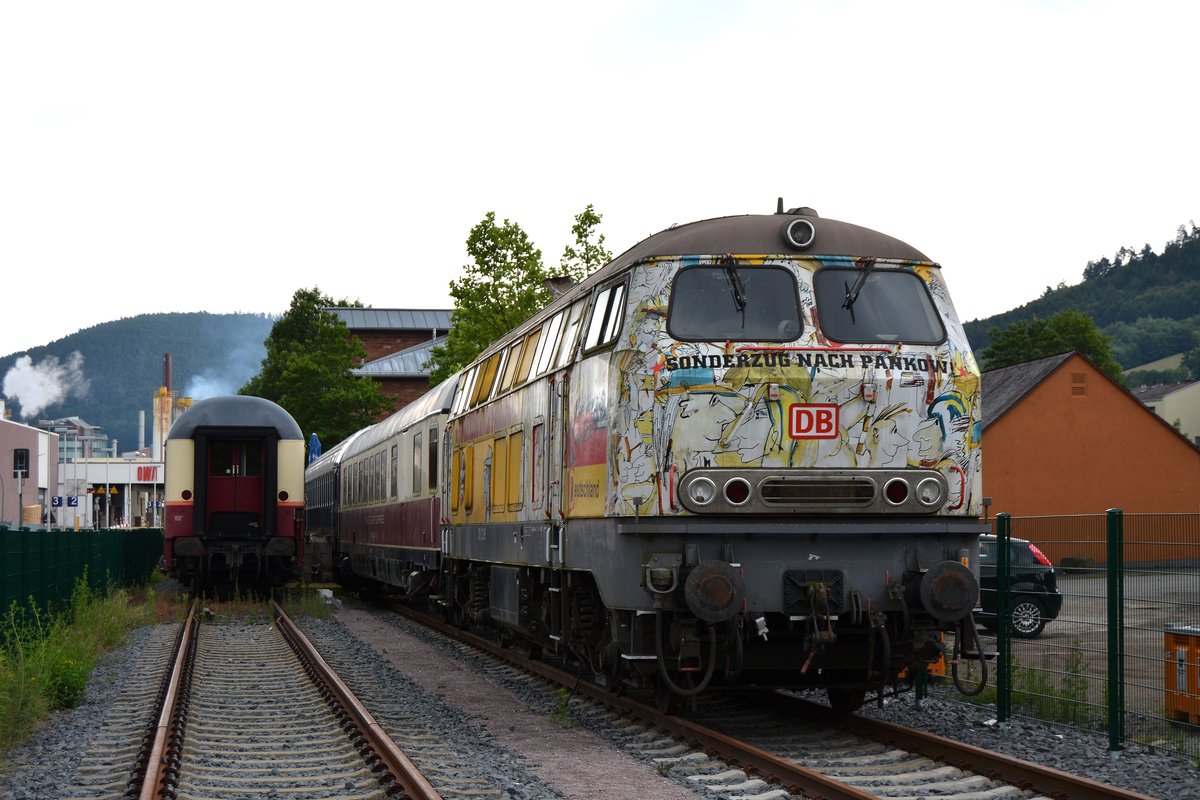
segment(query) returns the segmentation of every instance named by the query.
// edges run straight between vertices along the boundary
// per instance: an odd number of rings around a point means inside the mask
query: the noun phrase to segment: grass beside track
[[[5,770],[3,753],[26,740],[51,712],[76,707],[85,699],[87,681],[100,656],[123,645],[130,632],[145,625],[182,621],[187,613],[188,596],[168,589],[157,572],[148,586],[138,589],[112,589],[103,595],[91,589],[85,575],[75,586],[69,606],[54,614],[34,607],[12,604],[0,618],[0,773]],[[269,601],[236,597],[226,600],[202,600],[210,620],[217,621],[259,616],[270,618]],[[328,617],[328,607],[314,591],[290,591],[281,603],[290,616]]]

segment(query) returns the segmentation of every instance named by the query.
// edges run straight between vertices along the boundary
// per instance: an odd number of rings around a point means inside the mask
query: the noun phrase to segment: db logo
[[[789,436],[794,439],[828,439],[837,438],[839,434],[838,405],[834,404],[792,404],[789,410]]]

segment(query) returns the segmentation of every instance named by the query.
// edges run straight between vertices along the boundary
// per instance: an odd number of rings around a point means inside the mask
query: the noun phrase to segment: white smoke
[[[210,367],[191,377],[185,388],[185,396],[197,401],[217,396],[233,395],[257,373],[262,359],[265,354],[265,348],[260,342],[235,348],[224,354],[219,367]]]
[[[207,371],[202,374],[194,376],[189,382],[185,391],[185,396],[189,397],[196,401],[207,399],[212,397],[236,394],[243,382],[235,384],[233,380],[216,376]]]
[[[20,405],[22,416],[27,419],[34,417],[41,411],[70,397],[81,397],[85,395],[90,385],[83,373],[84,356],[76,350],[64,362],[53,356],[48,356],[35,366],[29,354],[19,357],[3,378],[2,393]]]

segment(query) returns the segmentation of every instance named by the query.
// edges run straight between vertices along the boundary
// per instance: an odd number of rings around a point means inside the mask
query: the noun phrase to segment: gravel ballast
[[[444,733],[477,750],[476,755],[503,785],[506,798],[612,798],[679,797],[683,787],[623,754],[604,755],[596,740],[602,735],[579,728],[565,747],[579,760],[581,745],[588,745],[586,762],[612,757],[614,766],[598,786],[595,772],[568,777],[545,745],[546,732],[526,731],[523,735],[534,740],[532,757],[518,739],[507,743],[504,736],[522,736],[520,713],[526,713],[533,724],[546,719],[545,708],[518,709],[529,697],[496,698],[511,705],[500,713],[481,707],[479,696],[459,702],[444,665],[441,681],[427,688],[417,674],[409,677],[398,647],[379,646],[378,636],[399,636],[394,616],[347,608],[334,620],[317,623],[323,637],[339,638],[362,659],[377,661],[369,667],[408,704],[428,704],[429,713],[445,719]],[[872,704],[859,712],[904,725],[911,725],[984,748],[1166,800],[1200,800],[1200,771],[1188,759],[1133,743],[1114,757],[1106,737],[1020,718],[996,725],[994,710],[945,699],[934,694],[916,709],[911,695],[889,702],[881,709]],[[52,715],[33,738],[3,755],[0,795],[5,800],[42,800],[59,796],[57,786],[69,780],[115,697],[122,677],[143,652],[150,628],[133,631],[126,646],[105,656],[91,676],[83,705]],[[433,650],[443,649],[443,658],[461,660],[461,654],[446,651],[443,644],[418,632],[405,632]],[[470,665],[461,665],[465,677],[470,680]]]

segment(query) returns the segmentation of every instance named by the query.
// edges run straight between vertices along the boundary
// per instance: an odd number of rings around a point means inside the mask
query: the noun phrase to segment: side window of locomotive
[[[544,325],[542,334],[535,357],[531,375],[536,376],[542,374],[552,366],[553,357],[560,338],[565,312],[560,312],[555,315]]]
[[[577,342],[577,336],[586,303],[586,297],[575,302],[571,307],[566,318],[566,324],[564,328],[557,357],[554,363],[555,368],[562,368],[571,361]]]
[[[619,332],[623,317],[625,284],[621,283],[607,288],[597,293],[596,298],[588,324],[583,348],[585,352],[612,342]]]
[[[450,487],[451,491],[451,506],[453,511],[457,511],[460,507],[461,493],[460,475],[462,474],[462,449],[455,449],[452,454],[451,463]]]
[[[520,361],[521,346],[524,340],[518,340],[509,347],[506,351],[506,359],[498,389],[499,392],[505,392],[514,385],[514,381]]]
[[[543,478],[544,451],[544,424],[538,422],[532,429],[532,434],[530,452],[530,499],[532,508],[539,508],[542,503],[543,488],[541,482]]]
[[[490,470],[490,506],[492,510],[501,510],[505,507],[507,500],[507,458],[508,448],[507,437],[502,436],[493,439],[493,444],[489,454],[490,464],[485,465],[485,470]]]
[[[541,327],[530,332],[526,337],[522,347],[519,368],[514,383],[517,385],[524,383],[528,378],[539,341],[540,343]]]
[[[814,273],[814,290],[820,327],[828,338],[836,341],[854,343],[901,342],[908,344],[939,344],[945,341],[946,335],[944,327],[923,280],[915,273],[903,270],[824,267]]]
[[[484,362],[479,367],[477,380],[469,407],[473,407],[488,399],[496,374],[500,353],[492,355]]]
[[[588,319],[588,330],[583,339],[583,353],[611,343],[619,331],[625,309],[623,301],[625,296],[625,283],[620,283],[596,292],[596,301],[592,309],[592,318]]]
[[[668,332],[676,339],[686,341],[763,341],[786,342],[795,340],[801,334],[801,313],[796,282],[792,272],[782,268],[765,266],[716,265],[690,267],[679,271],[674,280],[667,323]]]
[[[507,502],[509,510],[519,510],[521,505],[521,474],[523,463],[523,431],[519,429],[512,432],[508,438],[508,460]]]
[[[509,356],[509,349],[505,348],[498,353],[490,360],[496,360],[495,376],[488,399],[495,398],[503,389],[503,377],[506,370],[507,361]]]
[[[452,403],[452,413],[457,415],[466,407],[467,401],[471,394],[477,369],[476,367],[472,367],[465,373],[456,390],[456,394]]]
[[[463,490],[465,511],[469,515],[473,508],[473,494],[474,484],[473,480],[474,464],[474,446],[466,446],[463,457],[463,468],[464,472],[463,481]]]

